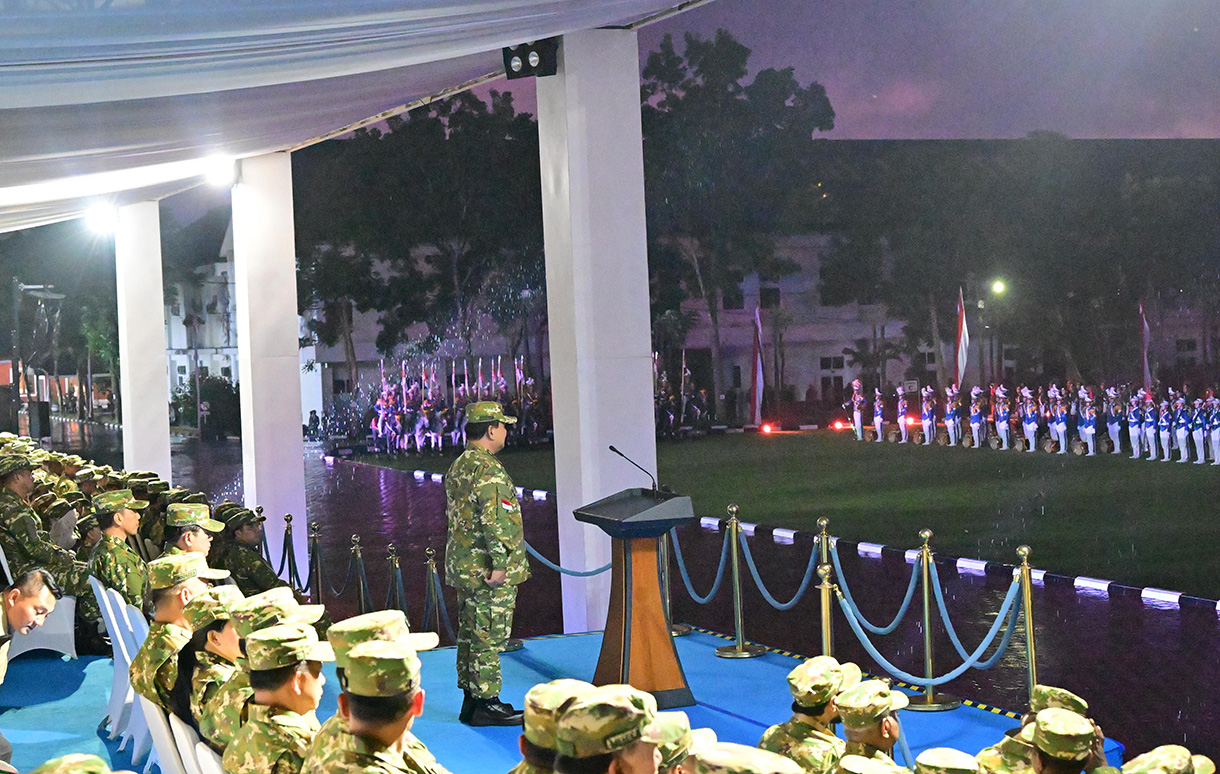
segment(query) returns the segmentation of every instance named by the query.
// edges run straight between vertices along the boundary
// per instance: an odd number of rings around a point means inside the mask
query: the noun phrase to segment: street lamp
[[[991,285],[991,290],[994,295],[1003,295],[1006,291],[1007,287],[1005,281],[1001,279],[995,279]]]
[[[1004,363],[1003,346],[999,339],[998,324],[995,330],[990,331],[989,344],[993,381],[1003,381],[1004,375]],[[1004,295],[1007,289],[1006,282],[1002,279],[998,278],[993,280],[990,287],[992,295],[998,298]],[[992,321],[998,323],[997,319]]]

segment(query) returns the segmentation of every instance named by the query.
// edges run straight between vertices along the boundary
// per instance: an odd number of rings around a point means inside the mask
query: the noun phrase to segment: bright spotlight
[[[232,185],[235,181],[236,175],[236,162],[232,157],[216,155],[205,159],[205,178],[209,184],[220,187]]]
[[[998,279],[992,282],[991,289],[992,293],[996,295],[1001,295],[1006,292],[1006,283],[1002,279]]]
[[[768,424],[763,424],[761,429],[764,434],[769,434],[773,432],[772,424],[766,423]]]
[[[835,430],[842,430],[845,424],[840,420],[836,420],[833,426]]]
[[[90,206],[85,215],[85,220],[89,229],[99,234],[112,234],[116,230],[118,222],[117,208],[111,203],[99,203]]]

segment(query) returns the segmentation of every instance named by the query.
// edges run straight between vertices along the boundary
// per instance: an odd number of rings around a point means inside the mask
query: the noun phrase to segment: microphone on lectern
[[[609,445],[609,450],[615,454],[621,457],[632,465],[646,474],[652,481],[654,493],[658,492],[658,484],[656,479],[650,472],[628,457],[613,445]]]

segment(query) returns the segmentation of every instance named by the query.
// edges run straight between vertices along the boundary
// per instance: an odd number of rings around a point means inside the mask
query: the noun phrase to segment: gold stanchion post
[[[740,569],[740,549],[739,542],[741,530],[739,521],[737,517],[738,505],[729,505],[727,510],[729,519],[726,525],[727,538],[730,542],[730,557],[732,574],[735,641],[733,645],[716,648],[716,656],[724,658],[750,658],[762,655],[766,651],[762,646],[745,642]]]
[[[367,596],[367,589],[361,579],[361,575],[360,570],[363,564],[361,542],[358,535],[352,535],[351,540],[352,547],[351,549],[356,565],[354,576],[357,585],[358,603],[358,611],[361,615],[370,611]]]
[[[427,548],[425,552],[426,556],[426,578],[425,609],[432,611],[432,620],[423,622],[426,630],[431,625],[431,631],[441,635],[441,626],[439,604],[435,582],[436,568],[435,549]]]
[[[400,563],[395,544],[391,542],[387,546],[387,553],[391,571],[390,578],[390,589],[389,598],[393,600],[392,607],[386,609],[402,609],[405,603],[398,591],[399,587],[398,580],[401,574]]]
[[[660,582],[664,612],[671,636],[677,637],[689,635],[692,629],[690,625],[679,623],[674,623],[672,617],[671,602],[669,553],[670,537],[668,532],[658,538],[658,561],[660,572]]]
[[[1035,686],[1038,684],[1035,638],[1035,631],[1032,612],[1032,590],[1031,567],[1028,560],[1032,549],[1026,545],[1018,546],[1017,554],[1021,561],[1020,568],[1020,579],[1022,587],[1022,603],[1024,611],[1024,621],[1027,644],[1028,686],[1031,702]]]
[[[317,521],[310,523],[309,532],[310,575],[309,579],[311,603],[322,604],[322,580],[320,560],[320,525]]]
[[[829,564],[821,564],[817,570],[818,575],[821,580],[819,587],[821,599],[821,621],[822,655],[829,656],[833,655],[833,634],[831,608],[832,602],[832,596],[837,587],[831,580],[833,567]]]
[[[929,529],[922,529],[919,534],[922,544],[920,551],[924,641],[925,651],[925,676],[929,679],[934,677],[932,630],[932,612],[931,563],[933,559],[929,542],[934,533]],[[943,711],[953,709],[961,705],[961,700],[948,694],[937,693],[934,686],[927,686],[923,695],[910,703],[908,709],[919,711]]]

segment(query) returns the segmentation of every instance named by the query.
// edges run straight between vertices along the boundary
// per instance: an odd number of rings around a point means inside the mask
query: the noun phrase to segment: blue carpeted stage
[[[29,654],[12,661],[0,698],[0,729],[14,745],[13,764],[25,772],[47,759],[70,752],[92,752],[110,758],[115,768],[129,768],[131,759],[98,733],[110,686],[111,662],[107,659],[85,658],[67,662],[48,654]],[[712,727],[722,740],[755,745],[767,726],[788,719],[791,698],[784,679],[797,660],[774,652],[749,660],[726,660],[715,657],[713,650],[725,640],[699,631],[676,641],[679,653],[698,705],[686,709],[693,725]],[[455,652],[451,647],[423,654],[426,713],[413,730],[454,774],[482,774],[509,770],[519,759],[517,744],[519,728],[470,729],[456,721],[462,698],[453,683]],[[599,633],[531,639],[524,650],[503,656],[505,686],[502,696],[518,706],[530,686],[559,677],[591,678],[602,639]],[[929,747],[948,746],[974,753],[999,739],[1017,721],[999,710],[964,707],[949,712],[933,713],[901,712],[904,732],[914,755]],[[335,712],[338,690],[332,667],[327,669],[328,681],[318,716],[324,719]],[[1123,746],[1109,739],[1106,748],[1111,764],[1120,764]]]

